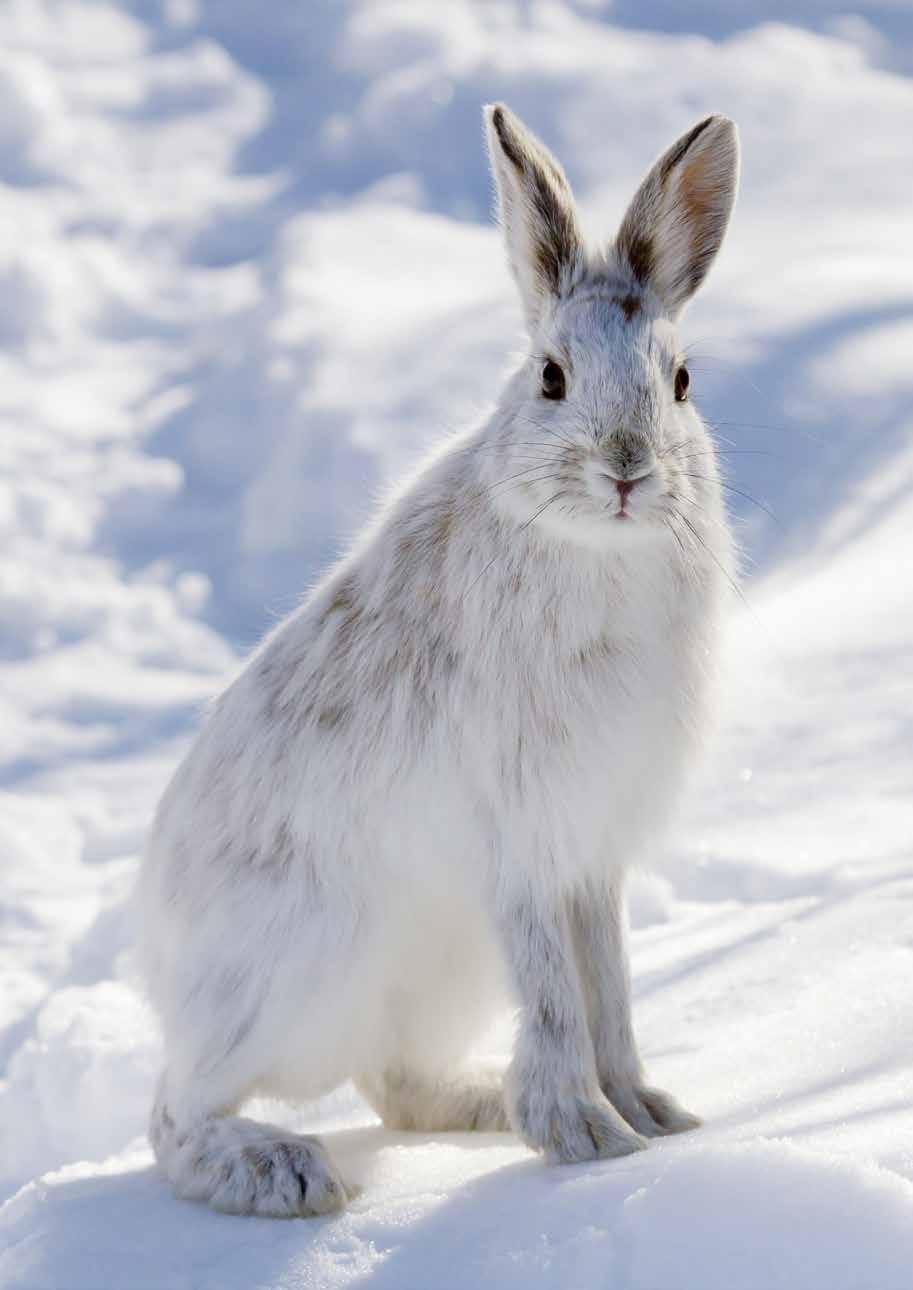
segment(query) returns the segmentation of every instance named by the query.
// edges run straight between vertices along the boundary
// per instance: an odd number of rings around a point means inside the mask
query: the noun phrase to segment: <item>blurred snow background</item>
[[[6,0],[0,8],[0,1181],[0,1284],[14,1288],[391,1286],[403,1290],[523,1285],[652,1290],[901,1290],[913,1265],[913,579],[913,255],[913,14],[909,4],[671,0],[329,0],[268,6],[236,0]],[[155,1031],[131,983],[126,897],[151,809],[206,700],[261,631],[291,606],[369,510],[379,484],[438,434],[484,412],[522,340],[517,306],[491,223],[479,105],[499,96],[520,112],[564,160],[593,232],[609,233],[651,157],[708,110],[726,111],[742,126],[744,184],[729,243],[685,325],[697,404],[716,428],[751,573],[733,624],[724,731],[678,828],[633,894],[637,1019],[651,1073],[708,1116],[705,1130],[627,1161],[548,1173],[509,1137],[428,1139],[386,1134],[345,1090],[313,1111],[275,1113],[332,1129],[335,1149],[364,1190],[344,1219],[284,1225],[226,1219],[174,1201],[155,1175],[141,1134],[158,1057]]]

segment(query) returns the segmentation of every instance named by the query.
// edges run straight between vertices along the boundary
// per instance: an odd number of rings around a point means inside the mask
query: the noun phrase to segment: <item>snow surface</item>
[[[855,17],[823,0],[784,2],[365,0],[265,6],[234,0],[4,0],[0,13],[0,1179],[0,1285],[38,1290],[376,1286],[399,1290],[537,1286],[576,1290],[907,1290],[913,1282],[913,707],[913,364],[910,178],[913,168],[913,16],[907,3],[857,2]],[[674,833],[632,893],[636,1018],[651,1075],[707,1117],[705,1129],[620,1162],[548,1171],[509,1135],[389,1135],[348,1088],[310,1109],[269,1108],[294,1127],[319,1127],[361,1192],[344,1217],[283,1224],[226,1218],[175,1200],[155,1174],[143,1132],[159,1041],[132,979],[128,894],[149,813],[206,700],[265,626],[289,607],[367,512],[379,484],[437,434],[483,412],[523,337],[489,207],[478,106],[506,98],[562,155],[594,229],[610,229],[647,160],[705,111],[724,110],[742,125],[745,182],[730,240],[686,326],[697,402],[716,425],[752,574],[733,617],[722,733]]]

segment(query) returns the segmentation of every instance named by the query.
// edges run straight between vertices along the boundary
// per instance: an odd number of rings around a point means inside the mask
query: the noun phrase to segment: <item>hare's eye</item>
[[[541,381],[541,391],[544,398],[555,400],[562,400],[565,396],[565,376],[561,367],[555,362],[549,359],[543,365]]]
[[[683,402],[687,400],[690,381],[689,373],[685,366],[680,366],[676,372],[674,380],[674,388],[675,400],[679,402]]]

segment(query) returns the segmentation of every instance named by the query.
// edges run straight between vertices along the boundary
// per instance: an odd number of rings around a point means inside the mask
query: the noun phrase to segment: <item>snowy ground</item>
[[[913,16],[905,3],[860,3],[851,18],[823,1],[650,3],[366,0],[260,7],[233,0],[5,0],[0,20],[0,1071],[0,1285],[61,1290],[389,1287],[393,1290],[558,1287],[564,1290],[908,1290],[913,1264],[913,586],[913,260],[910,255],[913,92]],[[274,1111],[296,1125],[320,1125],[362,1193],[342,1219],[282,1224],[225,1218],[175,1201],[156,1176],[141,1133],[158,1056],[155,1032],[132,984],[126,899],[148,815],[204,701],[259,632],[290,604],[367,510],[377,484],[433,436],[484,410],[520,337],[518,313],[493,229],[477,112],[489,98],[504,97],[557,149],[596,228],[610,228],[646,161],[706,110],[727,111],[742,125],[745,181],[730,241],[686,328],[697,402],[716,425],[753,571],[733,618],[723,732],[679,825],[632,899],[638,1025],[652,1075],[706,1115],[705,1129],[620,1162],[548,1172],[511,1137],[387,1135],[346,1089],[315,1109]]]

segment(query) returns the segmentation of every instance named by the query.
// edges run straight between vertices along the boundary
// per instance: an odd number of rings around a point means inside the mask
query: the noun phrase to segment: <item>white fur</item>
[[[345,1190],[321,1144],[234,1117],[254,1091],[310,1100],[353,1077],[390,1125],[427,1129],[513,1127],[552,1160],[580,1160],[639,1149],[647,1137],[697,1123],[667,1096],[645,1086],[631,1027],[621,888],[623,872],[665,820],[706,727],[718,622],[732,558],[710,439],[690,404],[673,401],[676,337],[661,297],[613,249],[596,255],[575,247],[551,293],[537,283],[530,350],[488,423],[443,445],[392,497],[368,531],[302,606],[266,639],[218,702],[161,801],[138,886],[146,979],[164,1031],[167,1062],[150,1129],[157,1156],[180,1194],[236,1212],[321,1213],[345,1203]],[[505,109],[497,109],[526,172],[491,144],[498,184],[514,184],[511,259],[532,255],[539,236],[535,201],[517,202],[537,165],[565,202],[572,199],[558,166]],[[517,1046],[503,1095],[501,1074],[466,1065],[471,1045],[506,999],[521,1007]],[[559,360],[568,375],[565,402],[540,397],[543,355]],[[623,519],[610,475],[639,480]]]

